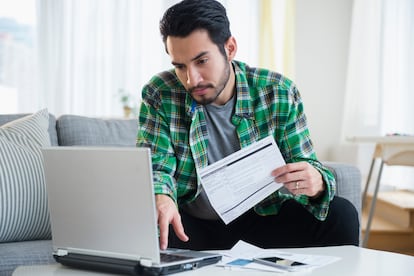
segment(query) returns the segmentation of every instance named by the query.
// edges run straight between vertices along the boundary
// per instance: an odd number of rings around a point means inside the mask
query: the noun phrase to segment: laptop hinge
[[[140,264],[143,266],[147,267],[151,267],[152,265],[152,260],[150,259],[146,259],[142,258],[141,260],[140,258]]]
[[[60,256],[64,256],[68,255],[68,251],[63,249],[57,249],[56,255],[62,257]]]

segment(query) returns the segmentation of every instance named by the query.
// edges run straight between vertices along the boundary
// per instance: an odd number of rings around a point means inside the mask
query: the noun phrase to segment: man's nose
[[[198,85],[199,82],[200,84],[201,78],[200,73],[194,68],[188,68],[187,71],[187,83],[189,87],[194,87]]]

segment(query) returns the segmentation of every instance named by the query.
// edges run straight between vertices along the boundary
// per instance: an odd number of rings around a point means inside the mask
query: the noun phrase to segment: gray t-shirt
[[[240,149],[240,145],[236,131],[236,127],[232,124],[231,119],[234,112],[236,98],[234,95],[225,105],[219,106],[211,104],[204,106],[206,117],[208,136],[209,142],[207,152],[209,165],[223,158]],[[217,220],[219,217],[212,207],[203,188],[201,191],[195,200],[195,201],[183,206],[186,213],[198,218],[212,220]]]

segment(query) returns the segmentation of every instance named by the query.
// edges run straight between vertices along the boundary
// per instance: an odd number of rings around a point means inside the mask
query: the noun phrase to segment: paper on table
[[[221,160],[201,169],[199,173],[203,187],[212,206],[223,221],[227,224],[235,219],[281,187],[282,184],[274,182],[274,178],[271,175],[271,171],[285,164],[285,162],[275,141],[271,135],[244,148],[232,154]]]
[[[253,258],[256,256],[260,256],[264,251],[264,249],[255,246],[250,244],[243,241],[239,241],[231,250],[223,251],[218,251],[214,253],[222,254],[222,260],[216,266],[228,267],[234,269],[242,269],[240,270],[249,269],[276,272],[286,272],[281,270],[274,267],[267,266],[253,262]]]
[[[249,269],[279,272],[286,272],[287,270],[257,263],[252,261],[254,258],[267,257],[277,257],[285,259],[294,260],[294,261],[304,263],[305,265],[294,267],[289,271],[299,271],[308,270],[324,266],[337,261],[341,258],[334,256],[316,255],[300,254],[292,253],[277,249],[263,249],[240,240],[231,250],[225,251],[221,262],[217,264],[218,266],[231,267],[234,269]]]

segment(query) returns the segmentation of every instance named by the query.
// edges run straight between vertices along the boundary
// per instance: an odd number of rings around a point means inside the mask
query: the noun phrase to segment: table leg
[[[372,199],[371,205],[369,211],[368,219],[363,242],[363,247],[367,247],[370,232],[372,221],[375,211],[377,198],[379,189],[382,172],[384,164],[384,162],[382,159],[381,162],[374,192]]]
[[[375,156],[372,160],[369,172],[367,178],[366,184],[364,190],[362,198],[362,208],[364,208],[366,200],[368,188],[370,183],[371,178],[373,169],[376,160]]]

